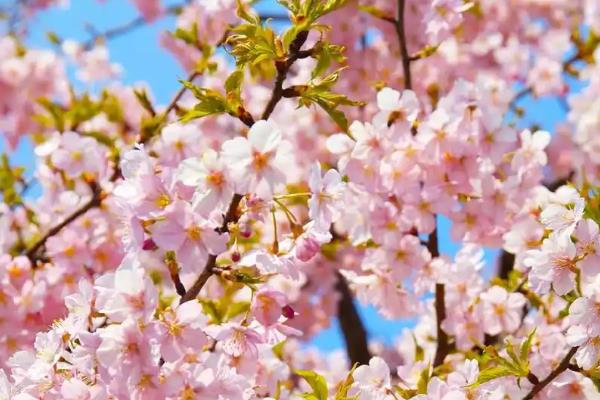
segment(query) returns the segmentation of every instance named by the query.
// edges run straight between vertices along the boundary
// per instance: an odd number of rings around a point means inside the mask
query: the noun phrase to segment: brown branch
[[[533,93],[533,89],[530,87],[525,87],[515,95],[511,101],[508,106],[508,110],[509,109],[515,112],[517,111],[516,106],[518,102],[519,101],[523,98]]]
[[[308,31],[301,31],[290,45],[290,56],[284,61],[280,62],[276,62],[277,75],[271,98],[266,107],[261,118],[267,120],[282,97],[283,87],[283,83],[291,66],[302,54],[300,49],[305,42],[308,36]],[[202,271],[192,286],[181,298],[181,304],[196,298],[206,283],[213,273],[218,255],[210,254]],[[239,218],[237,210],[241,201],[243,196],[235,193],[229,205],[222,226],[216,230],[220,233],[224,233],[228,231],[228,224],[237,222]],[[249,115],[244,114],[244,118],[239,117],[247,126],[251,127],[254,123],[254,119]]]
[[[127,22],[122,25],[111,28],[103,32],[98,32],[90,25],[86,26],[88,30],[92,31],[92,36],[84,45],[84,50],[90,50],[100,39],[109,40],[130,32],[136,29],[144,26],[148,24],[148,22],[141,14],[135,18]],[[181,9],[191,3],[191,0],[186,0],[183,4],[175,5],[166,8],[162,16],[177,14],[181,11]]]
[[[354,304],[352,294],[345,279],[341,273],[335,272],[338,280],[336,287],[341,296],[338,305],[338,309],[337,313],[340,326],[345,341],[347,354],[351,365],[357,364],[368,364],[371,357],[368,347],[367,336],[366,331]]]
[[[289,16],[287,15],[282,14],[266,13],[261,13],[259,16],[261,20],[261,21],[272,20],[279,22],[290,22]]]
[[[510,272],[513,270],[515,261],[515,255],[508,252],[504,250],[502,250],[501,254],[498,261],[498,269],[497,276],[502,279],[508,279]]]
[[[412,81],[410,65],[411,62],[411,58],[408,52],[407,45],[407,41],[405,31],[404,17],[405,11],[405,0],[398,0],[398,4],[397,17],[395,21],[394,19],[394,24],[398,38],[401,54],[401,58],[404,75],[405,85],[406,89],[412,90]]]
[[[178,273],[175,273],[170,275],[176,290],[177,294],[182,297],[186,294],[186,290],[185,287],[181,281],[180,277]]]
[[[571,358],[573,357],[578,349],[578,347],[572,347],[569,351],[559,364],[545,379],[541,381],[533,387],[529,393],[522,400],[530,400],[532,399],[549,384],[557,377],[569,367]]]
[[[68,216],[61,222],[53,227],[30,247],[25,254],[31,262],[32,268],[36,268],[36,262],[38,258],[37,254],[40,249],[45,246],[45,244],[49,238],[57,234],[65,227],[71,223],[91,209],[100,206],[103,197],[101,187],[96,183],[91,181],[90,186],[92,190],[92,196],[85,204]]]
[[[182,85],[182,86],[179,90],[175,95],[162,114],[162,118],[163,122],[167,118],[169,113],[177,107],[177,104],[181,99],[187,90],[187,87]],[[201,72],[193,71],[188,77],[186,81],[191,82],[199,76]]]
[[[283,84],[291,67],[295,61],[297,61],[303,54],[300,49],[308,37],[308,31],[300,31],[290,45],[290,54],[286,60],[276,61],[277,76],[276,77],[274,86],[270,100],[268,102],[262,115],[262,120],[267,120],[274,110],[278,102],[282,99],[284,90],[283,89]]]
[[[184,295],[181,298],[181,304],[196,298],[206,283],[213,273],[218,255],[210,254],[202,271],[190,289],[186,291]],[[241,201],[243,196],[238,194],[234,194],[227,211],[222,226],[217,229],[218,232],[223,233],[228,231],[228,225],[231,223],[235,223],[239,218],[237,210]]]
[[[445,285],[441,283],[436,283],[435,288],[435,304],[436,320],[437,346],[433,366],[434,368],[443,364],[445,357],[450,353],[450,348],[448,336],[441,326],[442,323],[446,317],[445,294]],[[429,236],[427,244],[428,249],[433,258],[440,256],[439,249],[437,227]]]

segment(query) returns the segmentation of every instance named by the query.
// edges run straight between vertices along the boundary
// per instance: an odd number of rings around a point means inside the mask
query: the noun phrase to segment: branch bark
[[[530,400],[532,399],[549,384],[557,377],[569,367],[571,358],[573,357],[578,349],[578,347],[572,347],[556,368],[543,380],[534,386],[528,394],[523,400]]]
[[[50,229],[27,250],[25,254],[29,259],[32,265],[32,268],[36,268],[36,262],[38,259],[38,251],[44,247],[49,238],[57,234],[68,225],[93,208],[100,206],[102,199],[102,191],[100,187],[97,183],[93,182],[90,185],[92,191],[92,195],[90,199],[78,209],[68,216],[61,222]]]
[[[341,296],[338,306],[338,318],[346,346],[347,355],[352,365],[357,364],[368,364],[371,357],[370,353],[368,349],[367,334],[359,315],[354,305],[353,298],[345,278],[338,272],[336,273],[338,281],[336,288]]]
[[[433,364],[434,368],[443,364],[445,358],[449,353],[450,349],[448,336],[441,326],[442,323],[446,317],[445,294],[445,285],[441,283],[436,283],[435,290],[435,302],[436,322],[437,346]],[[429,235],[427,245],[428,249],[432,256],[433,257],[440,257],[437,228]]]
[[[296,60],[302,56],[301,49],[308,36],[308,31],[301,31],[290,45],[290,55],[286,60],[276,64],[277,70],[277,75],[271,98],[266,107],[262,115],[262,119],[267,120],[283,96],[283,84],[290,68]],[[210,254],[202,271],[192,286],[181,298],[181,304],[196,298],[214,271],[218,255]],[[222,225],[217,231],[221,234],[227,232],[229,223],[235,223],[239,218],[237,211],[243,196],[239,194],[235,194],[230,203]],[[250,127],[255,123],[251,116],[245,120],[241,121]]]
[[[181,299],[181,304],[196,298],[206,283],[213,273],[218,255],[210,254],[202,271],[190,289],[185,292]],[[227,211],[222,226],[216,230],[220,233],[224,233],[228,231],[228,226],[230,223],[234,223],[238,221],[239,217],[237,210],[241,201],[243,196],[239,194],[234,194]]]
[[[405,12],[405,0],[398,0],[398,4],[397,17],[394,24],[398,38],[401,54],[401,58],[403,70],[405,81],[405,88],[411,90],[412,90],[412,79],[410,66],[411,58],[408,52],[406,36],[405,31],[404,16]]]
[[[301,49],[302,45],[307,41],[309,31],[303,31],[298,33],[295,39],[290,45],[290,56],[285,60],[276,62],[277,75],[271,97],[262,115],[262,120],[267,120],[274,110],[277,104],[283,96],[283,84],[292,65],[296,61],[302,56]]]
[[[99,39],[109,40],[128,33],[149,23],[141,14],[135,18],[119,26],[114,27],[102,32],[98,32],[88,24],[87,28],[93,32],[92,37],[83,45],[86,50],[91,50]],[[181,9],[191,3],[191,0],[186,0],[181,4],[170,6],[164,10],[163,16],[177,14],[179,13]]]

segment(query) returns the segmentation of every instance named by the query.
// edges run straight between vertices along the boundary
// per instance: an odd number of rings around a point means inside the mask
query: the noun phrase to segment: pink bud
[[[293,319],[295,316],[295,312],[291,306],[287,305],[286,304],[283,308],[282,306],[282,315],[289,319]]]
[[[148,251],[153,251],[158,249],[158,247],[152,238],[147,238],[149,239],[144,240],[142,247],[143,250]]]
[[[250,238],[252,235],[252,230],[249,228],[248,228],[241,231],[241,235],[245,238]]]
[[[296,257],[300,260],[306,262],[310,260],[318,253],[320,249],[320,245],[315,238],[311,237],[312,236],[308,236],[303,238],[299,239],[296,247]]]

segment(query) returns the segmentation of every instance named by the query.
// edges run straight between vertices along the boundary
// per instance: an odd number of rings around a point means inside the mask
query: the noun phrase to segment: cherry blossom
[[[72,18],[65,1],[39,0],[16,3],[6,11],[7,31],[0,34],[0,129],[6,149],[0,162],[0,399],[295,399],[510,399],[598,398],[596,376],[600,363],[600,232],[600,118],[600,8],[595,1],[426,0],[280,1],[280,13],[265,15],[270,6],[235,0],[131,1],[138,12],[125,24],[97,28],[92,17],[83,32],[44,27],[51,45],[35,48],[44,13]],[[143,48],[127,47],[128,57],[153,70],[164,61],[143,59],[153,44],[147,29],[131,30],[151,24],[165,52],[183,67],[183,75],[173,77],[167,68],[141,82],[115,41],[129,33]],[[339,331],[343,345],[333,352],[322,348],[322,333],[329,328]],[[372,313],[403,326],[396,332],[374,328]],[[124,5],[100,1],[94,6],[111,11]],[[172,85],[172,96],[156,85],[156,78]],[[550,104],[565,108],[549,121]]]

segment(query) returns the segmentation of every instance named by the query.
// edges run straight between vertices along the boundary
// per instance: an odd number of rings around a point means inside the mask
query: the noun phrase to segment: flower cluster
[[[287,13],[260,17],[247,1],[187,1],[176,7],[157,1],[132,1],[141,15],[128,25],[102,33],[91,29],[92,39],[49,37],[57,51],[28,49],[26,28],[0,38],[0,130],[11,149],[25,138],[33,143],[36,165],[32,179],[6,155],[0,161],[0,398],[28,399],[331,399],[597,399],[600,375],[600,161],[596,136],[599,126],[600,9],[595,1],[429,0],[322,0],[279,0]],[[149,84],[129,86],[119,82],[121,67],[110,58],[110,39],[140,25],[174,13],[176,27],[159,38],[190,76],[166,106],[154,101]],[[524,96],[553,98],[568,108],[566,121],[553,129],[529,125],[520,101]],[[384,319],[412,321],[396,338],[377,343],[368,321],[363,321],[356,303],[371,307]],[[337,319],[347,352],[322,353],[306,345]],[[28,16],[57,2],[27,2],[27,17],[15,12],[14,23],[32,23]],[[102,86],[100,91],[86,92],[69,83],[69,76]],[[499,254],[497,272],[490,263],[491,252]],[[458,242],[457,252],[444,251],[448,242]],[[40,195],[26,194],[34,184]]]

